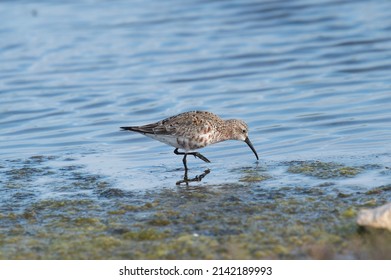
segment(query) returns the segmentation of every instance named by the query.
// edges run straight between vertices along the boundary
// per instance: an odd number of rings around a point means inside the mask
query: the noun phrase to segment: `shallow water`
[[[100,206],[103,202],[101,192],[131,192],[140,205],[158,199],[165,190],[180,191],[175,184],[183,175],[181,158],[172,154],[173,148],[141,135],[119,131],[119,126],[147,124],[187,110],[208,110],[226,118],[241,118],[249,124],[251,140],[261,157],[259,164],[246,144],[234,141],[220,143],[201,150],[213,163],[207,164],[197,159],[189,158],[190,173],[195,176],[210,167],[211,171],[201,182],[192,185],[212,190],[239,185],[254,190],[280,190],[284,188],[311,188],[325,184],[333,187],[321,190],[334,201],[336,189],[342,196],[360,192],[364,193],[390,184],[391,118],[391,1],[378,1],[187,1],[171,0],[165,1],[70,1],[61,4],[50,1],[4,1],[0,3],[0,15],[2,22],[0,29],[0,182],[1,188],[0,203],[4,216],[21,215],[36,203],[49,200],[84,198]],[[389,199],[383,192],[371,205],[376,205]],[[238,195],[244,204],[251,197]],[[8,236],[4,221],[1,236]],[[95,213],[98,218],[105,218],[108,213]],[[158,192],[149,198],[144,192]],[[6,252],[3,257],[18,257]],[[365,205],[362,201],[353,207]],[[50,253],[43,257],[54,258]]]

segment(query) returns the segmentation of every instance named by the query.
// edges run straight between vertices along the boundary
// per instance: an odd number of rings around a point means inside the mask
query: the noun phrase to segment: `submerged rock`
[[[362,167],[347,166],[338,163],[332,162],[310,161],[296,161],[287,163],[289,164],[288,172],[296,174],[301,174],[314,177],[321,179],[344,178],[350,178],[354,177],[363,171]]]
[[[383,228],[387,229],[391,232],[391,203],[389,203],[382,206],[372,209],[364,209],[359,212],[357,220],[358,225],[363,226],[368,226],[378,228]]]

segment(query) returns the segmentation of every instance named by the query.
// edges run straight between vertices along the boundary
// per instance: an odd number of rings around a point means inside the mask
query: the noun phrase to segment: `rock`
[[[358,214],[357,220],[357,224],[361,226],[368,226],[378,228],[385,228],[391,231],[391,203],[388,203],[384,205],[376,208],[370,209],[365,209],[361,210]]]

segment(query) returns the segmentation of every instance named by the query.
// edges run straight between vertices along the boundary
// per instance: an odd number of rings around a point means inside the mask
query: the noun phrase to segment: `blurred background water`
[[[181,174],[182,159],[172,153],[173,148],[140,135],[120,131],[119,126],[147,124],[189,110],[207,110],[226,118],[241,118],[249,124],[251,139],[263,162],[270,164],[285,160],[308,160],[331,159],[340,162],[352,157],[353,161],[390,163],[391,135],[391,2],[387,0],[367,1],[304,0],[282,1],[245,0],[237,1],[170,0],[130,1],[119,0],[43,1],[0,1],[0,152],[2,159],[15,159],[38,155],[71,157],[95,172],[104,174],[121,185],[133,188],[154,187],[173,183]],[[231,141],[208,147],[201,151],[213,162],[208,165],[197,159],[189,159],[189,166],[201,169],[210,167],[216,176],[208,178],[210,184],[227,180],[235,167],[254,165],[254,156],[245,143]]]

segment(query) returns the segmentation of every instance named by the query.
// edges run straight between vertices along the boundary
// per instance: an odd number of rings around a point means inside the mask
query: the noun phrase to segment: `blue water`
[[[95,173],[101,173],[122,185],[133,188],[170,185],[181,175],[182,159],[172,153],[173,148],[140,135],[120,131],[119,126],[147,124],[187,110],[207,110],[226,118],[241,118],[250,125],[250,138],[261,157],[260,163],[272,166],[286,160],[330,160],[343,163],[349,158],[352,162],[390,164],[391,141],[391,2],[387,0],[369,1],[304,1],[182,1],[178,0],[160,1],[4,1],[0,2],[0,154],[3,159],[18,159],[36,155],[48,155],[77,160]],[[229,170],[239,167],[255,165],[254,156],[245,143],[230,141],[205,148],[201,152],[213,162],[209,166],[197,159],[189,159],[191,167],[197,169],[211,168],[214,175],[207,178],[209,185],[237,178]],[[373,177],[364,177],[359,180],[371,182]]]

